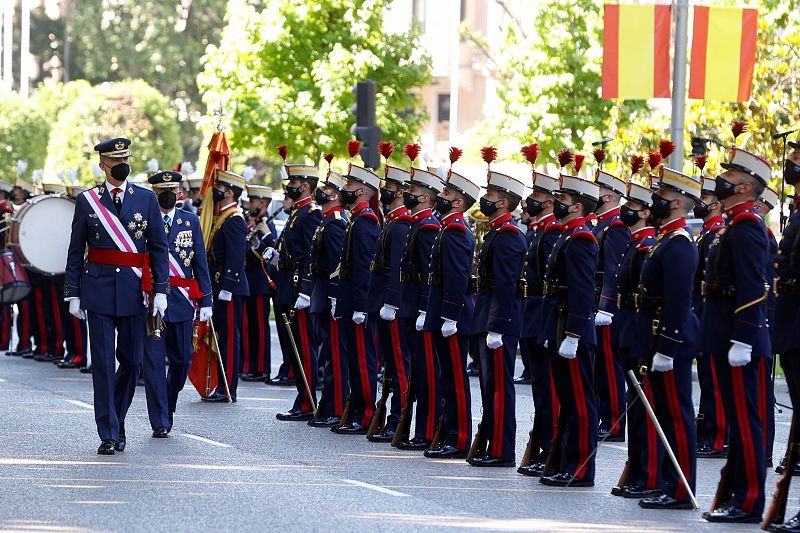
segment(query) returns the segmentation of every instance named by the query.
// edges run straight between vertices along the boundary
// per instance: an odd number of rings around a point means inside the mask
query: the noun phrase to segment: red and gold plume
[[[644,166],[644,157],[641,155],[633,155],[630,159],[631,174],[632,176],[637,174],[641,171]]]
[[[659,143],[659,150],[662,160],[662,162],[666,162],[669,156],[675,151],[676,147],[675,143],[669,140],[661,140]]]
[[[281,145],[276,147],[277,150],[280,156],[284,161],[285,163],[288,153],[288,149],[286,145]]]
[[[651,172],[653,172],[663,163],[663,158],[660,152],[656,151],[648,152],[647,162]]]
[[[359,152],[361,146],[361,142],[357,140],[349,140],[347,144],[348,153],[351,159],[355,157]]]
[[[485,147],[481,148],[481,155],[483,160],[489,165],[497,159],[497,154],[498,152],[496,147],[490,147]]]
[[[412,168],[415,161],[418,157],[421,151],[421,146],[416,143],[410,143],[405,145],[403,149],[403,153],[409,158]]]
[[[702,174],[707,162],[707,156],[705,155],[699,155],[694,158],[694,162],[695,164]]]
[[[522,147],[520,151],[527,161],[534,167],[538,157],[539,153],[539,147],[538,143],[532,143]]]
[[[602,148],[598,148],[593,151],[593,155],[598,165],[601,166],[604,161],[606,157],[606,153],[604,149]]]
[[[575,154],[573,160],[573,168],[576,175],[578,175],[583,165],[585,159],[585,155],[579,154]]]
[[[463,150],[459,148],[455,147],[451,147],[449,150],[449,159],[451,164],[451,168],[454,163],[459,160],[463,153]]]
[[[323,157],[327,162],[329,166],[331,165],[333,158],[334,160],[335,154],[332,152],[327,152],[329,153],[325,153]]]
[[[557,155],[557,159],[559,164],[562,169],[568,165],[573,161],[574,156],[572,151],[566,148],[562,148]]]
[[[388,164],[388,161],[394,151],[394,143],[390,141],[382,141],[378,143],[378,148],[380,155],[382,155]]]
[[[741,120],[737,121],[733,121],[731,125],[731,130],[733,137],[734,143],[738,137],[742,134],[748,131],[749,127],[747,121]]]

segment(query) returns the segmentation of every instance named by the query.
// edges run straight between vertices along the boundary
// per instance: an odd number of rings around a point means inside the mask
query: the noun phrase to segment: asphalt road
[[[625,500],[609,495],[624,466],[625,444],[603,444],[598,454],[595,488],[562,490],[547,487],[510,469],[478,469],[462,461],[431,461],[417,452],[398,451],[387,444],[371,444],[362,436],[341,436],[300,423],[278,422],[274,414],[289,407],[295,390],[242,382],[236,405],[203,404],[190,385],[181,395],[171,439],[151,439],[142,388],[138,389],[127,420],[128,446],[126,452],[105,458],[94,453],[99,442],[93,421],[91,377],[72,370],[60,370],[53,365],[0,355],[0,531],[367,531],[504,531],[609,532],[758,531],[757,525],[725,526],[706,523],[698,512],[642,510],[634,500]],[[716,459],[700,460],[697,480],[698,498],[704,510],[709,508],[723,461]],[[517,390],[517,460],[522,457],[532,414],[531,392],[526,385]],[[790,410],[777,414],[776,458],[783,456],[790,422]],[[471,379],[474,418],[480,417],[478,383]],[[784,382],[777,383],[778,401],[789,403]],[[771,494],[777,477],[770,470],[767,493]],[[796,513],[797,500],[793,497],[787,517]]]

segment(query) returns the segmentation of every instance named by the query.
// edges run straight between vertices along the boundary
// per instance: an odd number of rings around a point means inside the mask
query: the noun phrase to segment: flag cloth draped
[[[229,170],[230,166],[230,152],[226,136],[224,131],[216,131],[212,137],[208,145],[209,151],[207,162],[200,191],[202,198],[202,209],[200,215],[201,228],[207,249],[211,246],[209,237],[216,213],[212,190],[213,188],[217,169],[225,170]]]
[[[751,95],[752,81],[756,56],[757,8],[695,6],[690,71],[689,98],[724,101],[747,101]]]
[[[605,4],[604,10],[603,60],[602,75],[602,97],[606,99],[633,99],[670,98],[670,45],[671,5],[647,5]]]

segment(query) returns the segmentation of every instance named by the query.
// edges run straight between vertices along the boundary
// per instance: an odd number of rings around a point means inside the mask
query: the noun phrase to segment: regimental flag
[[[691,56],[689,98],[698,99],[726,101],[747,101],[751,95],[752,81],[756,56],[757,8],[694,6],[693,38]]]
[[[671,11],[670,5],[647,5],[605,4],[604,9],[603,62],[602,73],[602,97],[606,99],[633,99],[670,98],[670,45]]]

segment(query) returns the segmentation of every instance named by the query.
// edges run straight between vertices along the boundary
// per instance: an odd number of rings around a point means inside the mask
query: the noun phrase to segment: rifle
[[[434,435],[429,449],[433,450],[440,447],[444,441],[445,429],[444,418],[444,414],[442,414],[439,419],[439,423],[436,431]]]
[[[475,436],[472,441],[467,457],[467,461],[486,454],[488,440],[485,429],[486,420],[485,417],[485,412],[482,412],[481,421],[478,423]],[[479,376],[479,385],[482,401],[482,403],[485,394],[484,389],[483,377],[484,369],[482,364],[479,364],[478,368]],[[481,340],[485,343],[485,338]]]
[[[782,474],[777,483],[773,498],[761,524],[762,530],[769,530],[771,525],[783,523],[788,499],[791,480],[793,474],[794,466],[800,457],[800,447],[797,442],[800,423],[797,418],[797,410],[793,411],[789,440],[785,456],[785,462],[786,466]]]
[[[711,511],[718,509],[725,505],[731,496],[732,484],[732,479],[731,469],[729,465],[730,459],[728,459],[720,471],[720,480],[711,505]]]
[[[616,485],[611,492],[614,495],[619,495],[627,484],[630,474],[631,466],[630,461],[626,460],[624,468],[620,477]]]
[[[409,440],[413,413],[413,406],[416,401],[416,384],[414,378],[414,363],[412,358],[409,368],[409,375],[406,402],[403,406],[396,430],[393,438],[390,445],[398,448],[401,443]]]
[[[348,395],[344,406],[342,414],[340,418],[340,421],[337,427],[348,425],[351,421],[351,399],[350,395]]]
[[[538,438],[535,425],[529,432],[529,437],[523,457],[522,457],[520,465],[518,469],[518,473],[522,473],[521,470],[526,467],[530,466],[532,463],[532,458],[534,446],[535,446],[538,452],[539,446]]]
[[[386,406],[391,388],[391,379],[388,375],[388,369],[385,368],[382,384],[381,396],[377,404],[376,409],[371,420],[366,437],[370,440],[377,432],[383,432],[386,422],[387,409]]]
[[[567,423],[563,410],[560,410],[559,415],[556,435],[553,439],[550,452],[548,456],[543,470],[542,477],[551,476],[557,474],[561,471],[561,467],[563,460],[563,436],[565,432]]]

